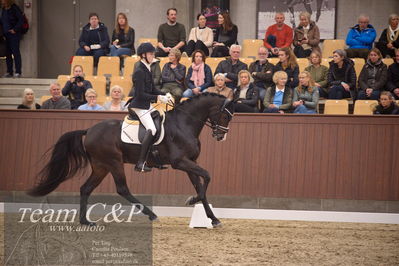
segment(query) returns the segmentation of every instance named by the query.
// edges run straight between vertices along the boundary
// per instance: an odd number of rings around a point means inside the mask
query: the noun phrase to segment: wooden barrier
[[[212,137],[209,129],[205,127],[201,135],[202,152],[198,162],[210,172],[212,178],[208,193],[214,195],[293,198],[355,199],[382,200],[399,200],[399,116],[370,116],[294,115],[237,114],[232,121],[226,142],[216,142]],[[0,191],[24,191],[34,184],[34,176],[43,165],[42,156],[64,132],[80,129],[85,129],[105,119],[122,119],[126,113],[118,112],[41,111],[3,110],[0,113],[0,149],[2,153],[0,164]],[[147,174],[137,174],[128,163],[125,167],[128,185],[133,193],[146,194],[193,194],[194,190],[189,180],[183,172],[173,170],[153,171]],[[87,177],[87,173],[68,181],[59,187],[57,191],[78,192],[81,185]],[[115,187],[112,177],[108,176],[94,192],[115,192]]]

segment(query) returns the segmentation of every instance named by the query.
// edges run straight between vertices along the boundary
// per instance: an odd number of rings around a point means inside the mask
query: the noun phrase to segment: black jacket
[[[388,29],[386,29],[388,28],[384,29],[381,35],[377,44],[382,47],[386,47],[388,43],[388,38],[387,33]],[[399,48],[399,36],[392,44],[395,48]]]
[[[359,76],[359,86],[361,90],[364,90],[368,88],[372,88],[374,90],[379,90],[381,91],[385,89],[385,86],[387,82],[387,66],[381,61],[376,64],[372,64],[369,60],[367,62],[362,69],[362,70]],[[370,72],[375,72],[375,81],[374,86],[369,86],[368,81]]]
[[[71,109],[76,109],[81,105],[85,104],[87,102],[85,98],[85,94],[87,89],[92,88],[92,85],[90,81],[86,80],[83,81],[83,85],[82,87],[78,87],[76,83],[72,83],[69,81],[67,81],[62,91],[63,96],[67,96],[67,97],[71,104]]]
[[[394,101],[389,107],[384,109],[380,104],[378,105],[377,106],[375,112],[374,110],[374,114],[389,115],[399,115],[399,105],[398,107]]]
[[[296,66],[293,68],[289,68],[283,69],[282,63],[280,62],[279,62],[275,65],[274,69],[274,73],[278,71],[282,71],[286,72],[288,76],[288,80],[286,86],[292,89],[293,89],[298,86],[299,82],[298,76],[299,74],[299,68],[300,67]]]
[[[135,32],[133,28],[129,27],[129,30],[127,34],[125,32],[124,37],[125,41],[123,42],[119,42],[118,45],[119,45],[123,48],[128,48],[132,50],[132,54],[135,54],[135,49],[134,45],[135,39]],[[118,34],[114,28],[112,36],[112,42],[113,42],[117,39],[119,39]]]
[[[238,73],[242,70],[247,70],[248,68],[247,64],[243,63],[239,59],[237,63],[233,65],[231,58],[224,60],[219,63],[215,71],[215,74],[220,73],[227,73],[226,79],[227,78],[233,81],[231,82],[226,82],[226,86],[233,89],[236,88],[238,80]]]
[[[356,72],[354,68],[354,63],[351,59],[345,58],[344,61],[343,67],[345,70],[345,79],[343,80],[339,80],[336,78],[338,67],[338,65],[333,61],[329,62],[330,66],[327,79],[328,83],[328,86],[331,87],[335,85],[341,85],[341,82],[344,82],[350,86],[350,90],[355,90],[356,86],[356,80],[357,82],[356,76]]]
[[[101,49],[103,49],[108,50],[110,41],[108,35],[107,28],[103,23],[99,23],[98,36],[100,41]],[[79,40],[79,44],[82,49],[85,46],[89,46],[95,43],[91,43],[89,36],[90,28],[90,24],[88,23],[87,25],[83,27]]]
[[[151,73],[148,69],[144,64],[145,63],[140,62],[140,64],[136,65],[135,70],[133,76],[133,82],[134,86],[133,97],[129,104],[129,108],[133,108],[148,109],[150,108],[150,103],[156,101],[158,95],[164,95],[166,94],[155,88],[153,78]]]
[[[221,43],[224,43],[226,47],[229,47],[234,44],[237,44],[237,41],[238,29],[236,25],[233,25],[232,29],[230,31],[224,32],[223,33],[223,28],[220,26],[216,28],[215,36],[214,37],[214,41],[218,42],[218,39],[221,34],[228,36],[228,39]]]
[[[23,23],[23,17],[21,9],[15,4],[12,4],[10,8],[8,9],[1,9],[2,11],[0,15],[1,21],[1,26],[7,28],[3,28],[4,32],[6,32],[12,29],[17,32],[21,32]]]
[[[252,82],[251,84],[250,82],[249,87],[246,93],[246,97],[245,99],[241,99],[239,98],[240,94],[240,87],[238,87],[234,90],[233,99],[235,101],[240,99],[243,105],[244,104],[245,104],[257,110],[257,102],[259,98],[259,90]]]
[[[254,79],[254,83],[259,87],[265,88],[271,87],[274,83],[272,79],[273,75],[273,73],[274,65],[268,61],[267,60],[265,64],[261,65],[260,64],[259,60],[255,61],[256,62],[251,63],[249,67],[249,71]],[[253,72],[256,72],[256,75],[252,75]]]
[[[396,63],[391,64],[388,69],[388,75],[387,90],[393,92],[394,89],[399,88],[399,63],[395,62]]]

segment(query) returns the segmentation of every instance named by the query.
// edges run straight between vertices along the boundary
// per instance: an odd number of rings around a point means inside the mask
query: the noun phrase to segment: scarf
[[[387,33],[388,41],[392,42],[396,40],[398,38],[399,34],[399,27],[397,27],[394,31],[390,25],[388,28],[388,29]]]
[[[197,65],[194,62],[192,65],[192,75],[190,79],[192,81],[193,81],[195,86],[198,87],[204,84],[205,82],[205,76],[204,67],[204,63]]]

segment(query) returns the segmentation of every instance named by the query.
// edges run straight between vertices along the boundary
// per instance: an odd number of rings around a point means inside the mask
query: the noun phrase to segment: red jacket
[[[276,36],[277,42],[276,40],[276,45],[278,48],[289,47],[290,47],[293,41],[293,32],[292,28],[285,24],[283,26],[282,30],[278,30],[277,28],[277,24],[275,24],[267,28],[264,41],[264,46],[270,49],[272,48],[270,44],[267,41],[268,35],[272,35]]]

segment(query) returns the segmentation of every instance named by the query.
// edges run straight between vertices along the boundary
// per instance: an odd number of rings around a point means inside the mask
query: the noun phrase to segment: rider
[[[139,159],[134,169],[141,172],[147,172],[152,170],[146,166],[146,160],[149,152],[154,142],[156,133],[156,128],[153,120],[151,116],[151,101],[155,101],[158,100],[163,103],[167,103],[172,97],[169,93],[166,94],[155,88],[150,68],[152,62],[155,56],[155,47],[150,43],[143,43],[137,48],[137,53],[141,59],[140,64],[136,65],[133,77],[134,90],[132,99],[129,105],[129,109],[134,111],[146,129],[146,132],[143,140]]]

